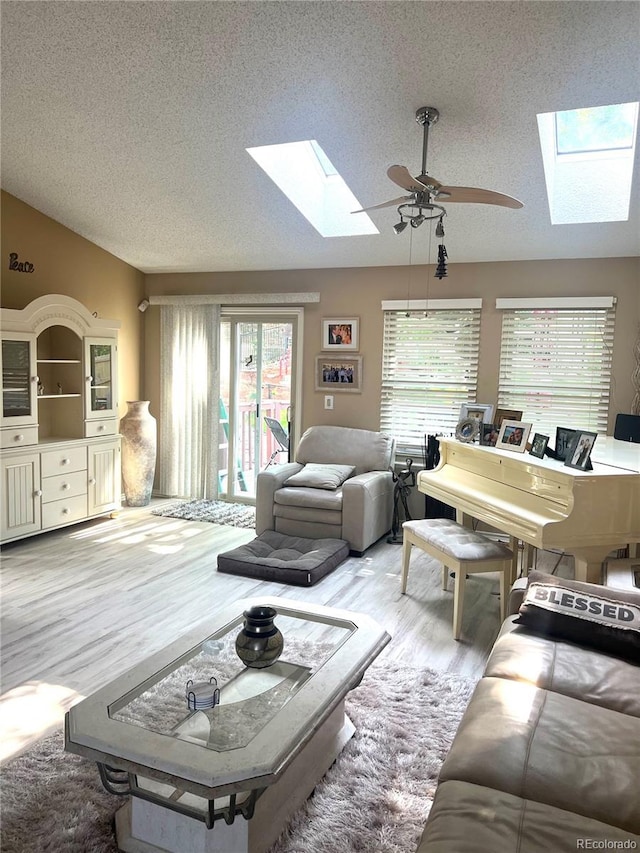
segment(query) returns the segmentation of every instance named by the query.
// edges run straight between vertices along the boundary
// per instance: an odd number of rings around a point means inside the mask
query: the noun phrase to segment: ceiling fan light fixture
[[[406,211],[405,215],[413,227],[418,227],[426,219],[436,219],[440,215],[433,210],[446,211],[433,201],[445,200],[450,203],[465,203],[495,205],[514,209],[523,208],[523,203],[516,199],[503,193],[481,188],[445,185],[427,173],[427,161],[429,130],[439,119],[439,111],[434,107],[422,107],[416,111],[416,120],[423,128],[422,164],[420,174],[413,176],[406,166],[394,165],[387,168],[387,175],[391,181],[412,195],[404,199],[397,212],[402,213],[402,207]],[[420,219],[409,212],[413,209],[424,210],[434,213]],[[365,208],[364,211],[382,208],[395,204],[395,200]]]
[[[421,214],[417,216],[415,216],[412,218],[410,223],[412,228],[417,228],[425,221],[425,217]]]
[[[401,233],[406,228],[408,223],[401,217],[400,222],[393,226],[394,233],[397,235]]]
[[[441,217],[438,222],[436,226],[435,232],[435,236],[439,238],[444,238],[445,234],[442,217]]]

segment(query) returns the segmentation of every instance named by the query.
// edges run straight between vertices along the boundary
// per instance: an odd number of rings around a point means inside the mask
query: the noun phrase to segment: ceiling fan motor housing
[[[431,126],[439,120],[439,112],[437,108],[427,106],[421,108],[416,111],[416,121],[422,126],[426,125]]]

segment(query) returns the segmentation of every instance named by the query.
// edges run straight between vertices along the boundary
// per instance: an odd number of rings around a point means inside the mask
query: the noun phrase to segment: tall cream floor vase
[[[137,507],[149,505],[155,472],[157,447],[157,422],[149,410],[150,401],[127,401],[128,410],[120,421],[120,432],[122,436],[122,473],[126,504]]]

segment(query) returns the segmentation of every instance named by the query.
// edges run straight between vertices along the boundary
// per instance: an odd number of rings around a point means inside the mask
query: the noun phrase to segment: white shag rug
[[[150,511],[155,515],[173,517],[191,521],[208,522],[248,529],[255,529],[255,507],[247,505],[216,500],[202,500],[184,501]]]
[[[347,696],[347,709],[357,731],[305,805],[291,819],[270,853],[414,853],[433,799],[439,771],[476,682],[466,677],[381,662],[373,663],[360,685]],[[64,751],[62,733],[43,739],[24,754],[6,763],[2,769],[2,850],[11,853],[117,853],[113,830],[114,813],[124,801],[103,791],[95,764]]]

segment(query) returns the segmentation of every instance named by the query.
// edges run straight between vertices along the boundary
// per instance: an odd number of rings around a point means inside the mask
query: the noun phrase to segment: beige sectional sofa
[[[605,651],[607,629],[594,639],[600,628],[583,622],[589,636],[585,643],[564,640],[556,622],[546,631],[518,624],[519,616],[510,616],[504,624],[442,768],[434,802],[417,853],[567,853],[578,850],[640,849],[640,661],[636,647],[623,656]],[[610,595],[612,591],[589,584],[573,584],[564,601],[585,610],[589,594]],[[640,592],[622,595],[630,604],[621,612],[625,621],[640,614]],[[544,584],[547,576],[533,572],[530,582]],[[611,613],[621,610],[616,602]]]

